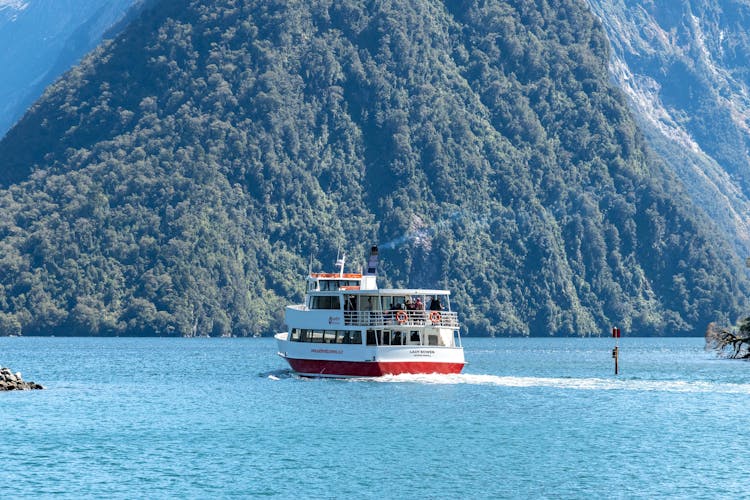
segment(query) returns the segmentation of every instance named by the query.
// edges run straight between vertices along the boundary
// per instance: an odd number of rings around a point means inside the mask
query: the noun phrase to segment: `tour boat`
[[[344,258],[337,261],[339,273],[308,273],[305,303],[286,307],[285,318],[288,331],[276,334],[279,353],[298,375],[315,377],[374,377],[386,375],[439,373],[444,374],[460,373],[465,364],[457,314],[451,310],[449,291],[433,289],[378,289],[377,274],[378,248],[373,247],[364,273],[344,273]]]

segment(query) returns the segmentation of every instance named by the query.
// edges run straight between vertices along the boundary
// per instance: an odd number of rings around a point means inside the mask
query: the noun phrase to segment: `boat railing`
[[[346,325],[359,326],[379,326],[383,327],[388,326],[396,327],[401,326],[437,326],[458,329],[459,325],[457,313],[449,311],[411,310],[394,310],[390,311],[344,311],[344,320]]]

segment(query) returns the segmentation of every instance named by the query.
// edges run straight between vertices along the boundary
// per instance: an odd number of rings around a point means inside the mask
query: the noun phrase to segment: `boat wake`
[[[472,374],[455,374],[451,375],[433,374],[405,374],[399,375],[378,377],[370,380],[382,383],[415,383],[445,385],[456,385],[460,384],[526,388],[539,387],[578,390],[603,390],[668,392],[681,393],[705,393],[750,394],[750,384],[705,381],[669,380],[650,380],[621,378],[617,379],[599,378],[558,378],[503,376]]]
[[[289,369],[282,369],[278,370],[274,370],[257,374],[261,378],[266,378],[270,380],[279,380],[293,378],[298,377]]]

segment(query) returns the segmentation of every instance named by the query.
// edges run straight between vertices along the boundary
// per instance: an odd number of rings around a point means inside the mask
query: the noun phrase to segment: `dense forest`
[[[300,299],[309,258],[315,268],[330,268],[339,247],[362,264],[369,244],[382,243],[380,285],[450,288],[467,335],[587,335],[605,333],[615,322],[631,335],[702,335],[708,322],[739,317],[750,289],[740,262],[699,208],[688,201],[681,184],[646,147],[619,91],[608,82],[608,45],[602,27],[581,0],[511,0],[427,2],[194,0],[189,2],[155,1],[114,40],[103,45],[51,87],[0,144],[0,333],[34,335],[264,335],[283,327],[283,305]]]

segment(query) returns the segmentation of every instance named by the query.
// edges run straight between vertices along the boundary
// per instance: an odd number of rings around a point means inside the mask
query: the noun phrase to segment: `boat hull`
[[[387,375],[412,374],[456,374],[461,372],[465,364],[462,347],[412,346],[373,346],[292,342],[288,341],[286,333],[276,334],[279,350],[279,355],[287,361],[294,372],[304,376],[327,377],[377,377]]]
[[[385,362],[372,361],[364,362],[285,358],[294,372],[304,376],[351,377],[377,377],[387,375],[414,374],[456,374],[462,371],[464,363],[403,361],[399,362],[395,361]]]

